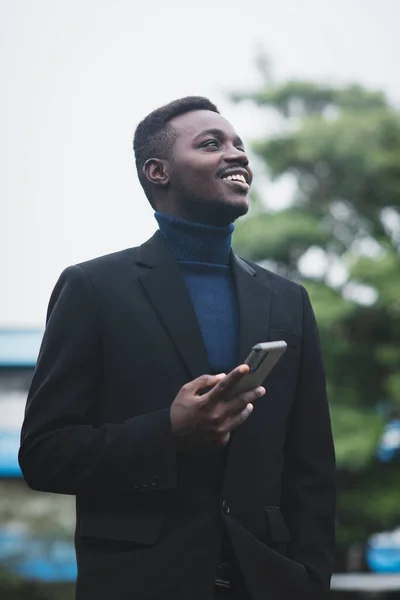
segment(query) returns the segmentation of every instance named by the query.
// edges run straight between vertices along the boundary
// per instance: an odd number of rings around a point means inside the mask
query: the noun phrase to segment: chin
[[[237,197],[233,198],[222,198],[204,201],[198,198],[194,199],[190,203],[186,202],[185,213],[191,216],[190,220],[209,225],[220,226],[224,226],[229,225],[248,212],[249,208],[249,204],[247,196]]]
[[[219,224],[226,225],[232,223],[242,216],[246,215],[249,209],[249,203],[247,197],[244,197],[239,200],[237,199],[233,200],[226,200],[222,202],[217,202],[215,205],[215,218],[221,221],[224,221]]]

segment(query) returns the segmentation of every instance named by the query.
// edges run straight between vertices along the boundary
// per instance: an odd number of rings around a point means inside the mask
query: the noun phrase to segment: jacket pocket
[[[79,537],[84,538],[92,538],[130,542],[138,544],[151,546],[158,540],[163,522],[163,514],[155,512],[150,513],[142,512],[117,513],[97,512],[88,512],[82,514],[79,521],[78,532]]]
[[[287,343],[288,347],[294,350],[299,350],[302,338],[301,334],[295,332],[287,331],[282,329],[278,329],[270,328],[268,332],[268,341],[274,341],[283,340]]]
[[[267,539],[277,545],[283,544],[287,544],[291,541],[291,537],[285,521],[280,510],[279,506],[265,506],[264,508],[266,516],[267,524]]]

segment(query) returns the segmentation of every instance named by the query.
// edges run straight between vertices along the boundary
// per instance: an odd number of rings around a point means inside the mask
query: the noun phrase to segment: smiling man
[[[322,599],[328,595],[334,541],[334,455],[323,369],[314,315],[305,289],[239,257],[230,249],[234,221],[247,213],[252,173],[242,140],[208,99],[188,96],[150,113],[136,128],[134,146],[138,176],[157,219],[159,231],[143,245],[67,268],[61,275],[50,299],[46,329],[28,400],[21,438],[20,464],[28,485],[37,490],[76,495],[77,521],[75,540],[78,561],[77,600],[204,600],[225,598],[235,600]],[[243,362],[254,344],[283,339],[288,345],[284,355],[262,386],[239,394],[235,387],[250,370]]]

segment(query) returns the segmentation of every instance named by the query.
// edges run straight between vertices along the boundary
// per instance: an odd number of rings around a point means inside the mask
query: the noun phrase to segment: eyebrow
[[[195,139],[202,137],[206,135],[212,135],[219,138],[226,138],[226,134],[220,129],[216,128],[211,128],[213,129],[208,129],[201,132],[197,135],[196,134]],[[244,143],[241,138],[237,135],[236,135],[233,141],[235,145],[244,146]]]

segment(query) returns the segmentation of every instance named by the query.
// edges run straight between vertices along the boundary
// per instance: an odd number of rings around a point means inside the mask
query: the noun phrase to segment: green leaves
[[[293,80],[276,87],[269,86],[251,94],[232,94],[232,100],[239,101],[249,99],[262,106],[270,106],[278,111],[286,118],[293,116],[303,116],[307,114],[319,114],[334,101],[335,91],[330,88],[317,85],[311,82]]]
[[[287,119],[293,117],[304,117],[312,115],[321,115],[331,108],[335,108],[345,111],[369,111],[389,107],[385,95],[379,91],[370,91],[357,84],[353,84],[343,87],[336,88],[302,80],[291,80],[274,86],[269,75],[270,68],[267,61],[267,69],[263,68],[265,83],[259,90],[248,92],[237,92],[231,94],[231,99],[235,102],[250,100],[262,107],[270,107],[278,111]],[[263,66],[263,58],[259,56],[258,62]]]
[[[348,469],[352,471],[358,471],[365,468],[374,458],[377,446],[384,427],[384,420],[383,416],[376,412],[371,410],[366,410],[359,407],[349,406],[343,403],[339,403],[332,406],[331,415],[333,431],[336,444],[336,455],[338,467],[342,469]]]
[[[381,306],[398,313],[400,319],[400,255],[392,250],[391,250],[382,252],[380,256],[374,257],[360,256],[356,258],[350,268],[350,274],[353,279],[373,286],[378,292],[378,301]]]
[[[323,246],[329,241],[329,235],[320,221],[316,217],[296,208],[292,208],[276,213],[267,213],[252,215],[237,224],[234,235],[234,246],[246,257],[256,261],[267,259],[288,264],[295,264],[310,245]]]
[[[386,420],[393,414],[400,414],[400,112],[389,104],[383,93],[367,90],[357,84],[338,88],[305,81],[291,81],[278,85],[272,84],[268,71],[265,83],[256,92],[235,94],[235,101],[250,100],[260,107],[260,115],[275,113],[274,130],[266,139],[253,140],[253,151],[264,166],[265,172],[272,179],[290,175],[297,183],[291,207],[279,212],[268,212],[258,199],[257,211],[238,224],[234,237],[234,246],[239,253],[304,283],[310,294],[318,322],[326,370],[339,472],[339,538],[343,543],[365,538],[370,532],[396,525],[400,517],[397,480],[388,465],[383,466],[375,459],[375,451]],[[310,248],[319,248],[314,260],[320,263],[313,277],[305,277],[304,264]],[[341,269],[342,277],[335,281],[334,268]]]

